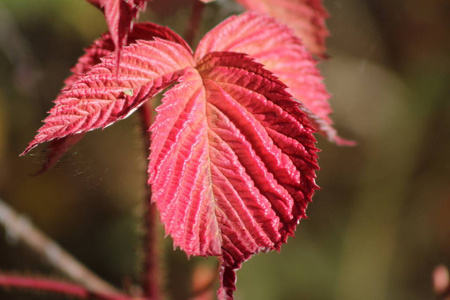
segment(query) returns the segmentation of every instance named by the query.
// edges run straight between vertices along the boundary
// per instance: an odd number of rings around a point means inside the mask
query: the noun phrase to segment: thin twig
[[[87,289],[97,293],[123,295],[122,293],[89,270],[72,256],[60,247],[57,243],[53,241],[41,231],[32,225],[28,219],[20,215],[0,199],[0,223],[3,224],[8,234],[22,241],[32,249],[46,259],[50,264],[75,281],[86,287]]]
[[[35,291],[44,291],[52,293],[62,294],[75,297],[82,299],[103,300],[130,300],[134,298],[116,294],[104,294],[90,291],[84,287],[79,285],[63,281],[50,279],[8,275],[0,273],[0,286],[4,288],[14,288],[27,289]]]
[[[161,296],[161,284],[162,286],[159,262],[159,251],[157,245],[157,212],[156,205],[151,202],[151,187],[146,184],[146,191],[143,205],[144,209],[144,215],[143,219],[144,223],[143,249],[144,261],[142,279],[144,298],[152,300],[158,300]],[[150,154],[150,140],[151,134],[149,130],[152,122],[152,109],[149,102],[146,102],[139,110],[141,122],[141,128],[144,140],[145,154],[147,159]]]
[[[201,21],[203,9],[205,5],[204,3],[198,0],[193,0],[194,2],[190,19],[186,30],[184,36],[185,41],[186,41],[191,47],[199,27]]]

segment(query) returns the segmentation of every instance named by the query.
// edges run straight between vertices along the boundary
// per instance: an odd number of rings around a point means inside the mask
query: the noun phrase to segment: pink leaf
[[[244,54],[224,51],[214,53],[206,37],[194,58],[185,44],[157,38],[153,41],[139,41],[123,49],[119,75],[114,74],[118,65],[112,52],[86,73],[78,75],[74,83],[63,90],[38,133],[23,154],[41,143],[104,127],[126,117],[151,97],[172,83],[180,82],[167,92],[153,127],[148,179],[153,191],[152,201],[156,202],[167,233],[173,237],[174,244],[181,247],[188,255],[218,256],[221,262],[221,278],[220,299],[232,299],[235,288],[236,270],[253,255],[261,251],[278,250],[294,232],[299,220],[306,216],[305,212],[316,188],[314,171],[318,169],[314,130],[301,107],[286,90],[286,86],[260,64]],[[255,38],[255,47],[265,46]],[[219,30],[217,38],[225,46]],[[265,16],[257,14],[257,18],[267,20]],[[263,49],[269,54],[273,48]],[[236,37],[230,36],[233,43]]]
[[[99,128],[103,128],[126,117],[151,97],[178,79],[183,72],[185,68],[193,64],[192,55],[183,45],[164,40],[157,39],[153,41],[140,41],[124,49],[120,66],[120,77],[116,78],[115,71],[117,64],[113,54],[103,58],[101,63],[97,65],[87,73],[81,76],[69,87],[65,89],[55,101],[55,105],[49,112],[49,116],[44,120],[44,124],[39,130],[37,135],[22,154],[23,156],[38,144]]]
[[[107,23],[110,30],[112,40],[117,50],[117,62],[119,62],[121,50],[127,43],[128,35],[132,28],[132,20],[138,16],[139,11],[144,10],[148,0],[89,0],[87,1],[100,8],[104,12]]]
[[[74,73],[70,77],[65,80],[66,87],[75,82],[78,77],[84,74],[94,67],[97,64],[101,62],[101,58],[110,54],[114,51],[114,45],[110,34],[106,32],[102,37],[98,39],[87,49],[85,54],[79,58],[78,63],[70,70]],[[135,25],[128,38],[127,44],[135,43],[137,39],[150,40],[157,38],[163,39],[178,43],[190,51],[188,46],[184,40],[168,28],[151,23],[146,22],[144,23],[140,23]],[[56,163],[64,153],[81,140],[84,134],[69,136],[53,140],[48,148],[47,159],[41,170],[35,174],[40,174],[46,171]]]
[[[310,52],[321,57],[326,57],[325,50],[325,39],[329,34],[325,24],[325,19],[328,18],[328,14],[322,5],[321,0],[236,0],[247,9],[262,12],[274,17],[286,24],[295,31],[295,32],[302,40]]]
[[[77,63],[71,70],[73,74],[65,80],[65,84],[69,85],[75,81],[77,77],[87,72],[95,65],[101,62],[101,58],[110,54],[114,51],[115,47],[110,32],[104,34],[98,39],[94,41],[92,45],[85,49],[86,53],[79,58]],[[142,40],[153,40],[156,38],[162,39],[174,42],[184,46],[184,47],[190,51],[190,49],[186,42],[177,34],[168,28],[163,26],[147,22],[143,22],[134,25],[132,30],[129,35],[126,45],[134,43],[139,39]]]
[[[328,102],[329,96],[322,81],[322,78],[314,60],[293,32],[289,28],[272,18],[256,12],[248,12],[239,16],[230,18],[209,32],[201,41],[196,52],[196,57],[200,57],[211,51],[229,51],[246,53],[264,65],[266,69],[271,71],[284,83],[288,86],[288,90],[298,101],[302,103],[311,114],[315,127],[332,141],[341,144],[346,142],[337,136],[336,131],[332,126],[332,120],[328,117],[332,111]]]
[[[175,87],[166,93],[152,129],[153,136],[150,156],[149,173],[153,191],[152,200],[156,202],[167,233],[172,236],[175,246],[180,246],[188,255],[217,256],[221,259],[221,287],[219,291],[220,299],[231,299],[235,286],[235,271],[246,260],[258,252],[279,249],[289,235],[293,235],[296,225],[305,214],[306,207],[317,187],[314,182],[317,159],[313,130],[299,106],[285,90],[285,86],[259,64],[242,54],[227,52],[209,53],[199,60],[196,68],[190,68]]]

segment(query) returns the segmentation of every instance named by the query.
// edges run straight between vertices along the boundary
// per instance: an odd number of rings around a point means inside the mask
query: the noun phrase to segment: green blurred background
[[[333,118],[341,136],[358,141],[357,147],[338,147],[319,137],[321,171],[317,181],[321,187],[308,210],[309,219],[299,225],[295,239],[290,239],[281,252],[257,255],[239,270],[236,299],[381,300],[395,299],[406,300],[432,299],[431,272],[438,263],[450,265],[450,1],[443,0],[326,0],[325,4],[331,16],[327,23],[332,34],[328,41],[329,60],[320,64],[328,88],[332,95]],[[139,232],[140,201],[144,194],[146,163],[136,114],[104,130],[90,133],[49,171],[41,176],[29,176],[40,168],[46,157],[45,147],[38,148],[25,158],[18,157],[36,132],[78,56],[106,27],[102,14],[82,0],[0,0],[0,198],[24,215],[97,273],[118,286],[137,280],[139,269]],[[59,273],[1,228],[0,249],[0,270],[26,275],[43,274],[61,278]],[[174,299],[186,299],[191,284],[189,275],[198,264],[214,264],[214,259],[187,259],[181,251],[172,251],[171,240],[161,238],[160,247],[164,254],[164,276],[168,282],[167,294]],[[182,35],[192,6],[188,0],[155,0],[141,19],[167,25]],[[207,5],[201,32],[205,31],[241,8],[230,0]],[[0,290],[0,299],[61,299],[54,296]]]

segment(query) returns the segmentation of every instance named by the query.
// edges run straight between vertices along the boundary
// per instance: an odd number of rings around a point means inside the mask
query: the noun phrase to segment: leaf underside
[[[310,52],[319,57],[323,58],[327,57],[326,52],[325,39],[329,36],[329,32],[326,27],[325,21],[329,16],[322,4],[322,0],[235,0],[248,10],[261,12],[271,16],[279,20],[293,29],[298,37],[300,37]],[[205,3],[211,2],[214,0],[199,0]]]
[[[200,57],[211,51],[229,51],[246,53],[264,65],[264,67],[272,72],[284,83],[288,86],[288,92],[304,106],[315,128],[331,141],[341,145],[353,144],[339,137],[332,125],[332,121],[329,116],[332,111],[328,100],[330,96],[326,90],[323,80],[314,60],[300,40],[291,29],[272,18],[256,12],[249,12],[238,16],[230,17],[212,30],[202,39],[196,51],[196,57]]]
[[[329,34],[324,21],[328,18],[328,14],[324,8],[320,0],[235,0],[247,9],[265,13],[279,20],[294,30],[297,36],[299,36],[310,52],[320,57],[326,57],[325,50],[326,52],[325,41]]]
[[[242,54],[227,52],[208,53],[195,67],[187,71],[176,86],[166,93],[152,129],[152,142],[149,171],[153,192],[152,200],[156,202],[167,233],[172,236],[175,246],[181,247],[188,255],[219,256],[221,263],[221,288],[218,293],[221,299],[231,299],[235,286],[235,271],[246,260],[258,252],[278,249],[294,231],[299,219],[304,217],[307,205],[317,187],[314,182],[317,167],[314,133],[305,115],[285,90],[285,86],[261,66]]]
[[[111,54],[115,49],[114,43],[110,32],[107,32],[92,43],[89,47],[85,49],[85,54],[80,57],[76,65],[71,69],[72,75],[65,80],[66,87],[76,81],[77,77],[84,74],[94,67],[95,65],[100,63],[102,58]],[[126,44],[127,45],[134,43],[138,40],[153,40],[156,38],[162,39],[174,42],[184,46],[189,52],[190,49],[186,42],[173,31],[166,27],[148,22],[143,22],[134,25],[128,37]]]
[[[65,80],[66,89],[70,89],[70,85],[74,83],[78,78],[88,72],[96,65],[100,63],[102,58],[109,55],[114,52],[115,47],[110,32],[104,34],[98,39],[94,41],[92,45],[85,50],[85,54],[80,57],[76,65],[71,69],[72,75]],[[162,39],[174,42],[184,46],[186,50],[191,51],[185,41],[174,32],[168,28],[155,24],[147,22],[143,22],[135,25],[129,35],[127,44],[135,43],[137,39],[146,40]],[[83,135],[70,135],[54,139],[50,143],[47,154],[47,158],[41,169],[37,174],[41,174],[53,166],[59,159],[65,153],[74,145],[82,139]]]
[[[180,247],[189,255],[218,256],[221,263],[221,278],[220,299],[233,299],[237,269],[253,255],[259,252],[279,249],[294,232],[316,189],[315,172],[318,168],[313,128],[301,105],[287,92],[286,85],[252,58],[253,54],[269,65],[275,49],[262,41],[265,37],[259,32],[248,35],[249,29],[243,30],[242,39],[253,39],[260,50],[255,50],[235,37],[226,42],[219,31],[234,22],[243,26],[242,19],[247,20],[250,26],[265,25],[271,33],[283,33],[278,22],[261,14],[248,13],[239,18],[232,18],[216,31],[218,43],[212,46],[208,36],[201,42],[195,55],[177,35],[162,27],[160,34],[155,34],[150,42],[128,36],[134,43],[122,49],[120,66],[116,59],[116,53],[107,48],[98,56],[94,44],[91,56],[87,50],[86,62],[80,61],[79,69],[58,98],[35,138],[21,155],[42,143],[60,139],[107,126],[126,117],[146,101],[173,83],[165,95],[152,128],[151,152],[148,173],[153,192],[152,201],[156,202],[167,233],[172,236],[175,245]],[[275,64],[274,68],[281,74],[285,68]],[[314,68],[306,57],[304,64],[309,68]],[[111,40],[103,39],[97,44],[108,43],[111,47]],[[247,49],[251,56],[239,53]]]
[[[128,36],[132,28],[133,19],[137,17],[140,11],[144,10],[148,0],[87,0],[104,12],[105,16],[113,42],[117,51],[116,54],[117,66],[119,62],[121,54],[121,49],[127,44]]]
[[[75,82],[63,90],[55,102],[55,106],[49,111],[49,115],[44,121],[44,125],[39,129],[38,133],[22,154],[23,156],[39,144],[71,135],[109,126],[113,123],[126,117],[146,101],[178,79],[186,67],[192,65],[192,54],[182,45],[169,41],[158,39],[154,41],[140,41],[122,50],[122,60],[119,67],[120,77],[116,78],[115,71],[117,66],[114,53],[102,59],[102,62],[94,67],[87,73],[79,76]]]

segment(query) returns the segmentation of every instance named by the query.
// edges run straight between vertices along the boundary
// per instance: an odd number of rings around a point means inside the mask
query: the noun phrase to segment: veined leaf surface
[[[236,0],[247,9],[262,12],[274,17],[282,22],[292,28],[295,32],[302,40],[310,52],[320,57],[326,57],[325,50],[326,52],[325,40],[329,33],[324,22],[328,18],[328,14],[324,8],[320,0]]]
[[[326,57],[325,50],[325,40],[329,33],[326,27],[325,21],[328,17],[328,14],[324,8],[321,0],[235,0],[248,10],[261,12],[276,18],[293,29],[298,37],[300,37],[310,52],[320,57]],[[199,0],[205,3],[211,2],[214,0]]]
[[[152,201],[156,202],[167,233],[171,235],[175,245],[180,247],[189,255],[218,256],[221,263],[221,278],[220,299],[232,299],[236,279],[235,270],[253,255],[261,251],[278,250],[294,232],[316,189],[315,172],[318,168],[313,126],[299,104],[286,90],[286,85],[252,58],[231,48],[217,51],[210,47],[207,36],[194,56],[184,43],[156,38],[152,41],[139,41],[123,49],[119,75],[114,72],[117,64],[114,52],[106,56],[88,72],[80,75],[61,93],[37,135],[24,152],[25,154],[40,143],[105,127],[129,115],[145,101],[172,83],[176,84],[166,93],[152,129],[151,153],[148,171],[153,192]],[[243,16],[252,24],[265,24],[269,28],[278,27],[277,21],[260,14],[249,13]],[[223,43],[215,46],[219,49],[228,47],[219,29],[217,39]],[[255,47],[266,45],[257,41]],[[269,46],[265,51],[270,54],[272,50]],[[241,19],[232,18],[228,23]],[[260,52],[253,53],[264,57]]]
[[[39,144],[53,140],[107,126],[126,117],[140,106],[145,101],[178,79],[183,72],[185,68],[193,64],[192,54],[182,45],[169,41],[158,39],[154,41],[140,41],[124,49],[120,66],[120,78],[116,76],[115,71],[117,63],[113,54],[103,58],[101,63],[92,68],[89,72],[79,76],[75,82],[61,92],[60,96],[55,101],[55,105],[49,112],[49,116],[44,120],[44,124],[39,130],[37,135],[22,154],[23,155]]]
[[[109,55],[114,51],[115,47],[110,32],[104,34],[85,50],[86,53],[79,58],[77,63],[71,70],[73,74],[65,80],[66,89],[70,89],[70,85],[76,81],[78,77],[88,72],[96,65],[100,63],[102,58]],[[162,39],[174,42],[184,46],[189,51],[191,51],[185,41],[169,28],[147,22],[135,24],[128,37],[127,45],[135,42],[139,39],[150,41],[156,38]],[[81,140],[84,134],[79,134],[75,135],[70,135],[52,140],[47,150],[47,158],[41,169],[37,174],[43,173],[53,166],[65,152],[67,152],[70,148]]]
[[[257,12],[248,12],[238,16],[231,17],[210,31],[201,41],[196,52],[196,57],[200,57],[211,51],[229,51],[246,53],[264,65],[265,68],[271,71],[284,83],[288,86],[288,90],[307,110],[316,129],[326,136],[329,140],[338,144],[346,144],[351,143],[339,138],[329,116],[332,111],[328,101],[330,97],[323,83],[323,79],[317,67],[316,62],[308,52],[299,38],[295,35],[293,31],[273,18]]]
[[[77,77],[84,74],[94,67],[95,65],[100,63],[102,58],[109,55],[114,52],[115,48],[111,33],[107,32],[92,43],[89,47],[85,49],[85,54],[81,56],[75,66],[71,69],[72,75],[65,80],[66,87],[76,81]],[[143,22],[134,25],[128,37],[126,44],[127,45],[135,43],[137,39],[150,41],[156,39],[154,38],[162,39],[174,42],[184,46],[189,51],[191,51],[186,42],[177,34],[168,28],[163,26],[148,22]]]
[[[119,61],[121,50],[127,43],[128,35],[132,28],[133,19],[137,17],[140,11],[144,10],[148,0],[89,0],[87,1],[99,8],[104,12],[111,36],[117,51],[117,61]]]
[[[220,299],[231,299],[235,286],[235,271],[246,260],[258,252],[278,249],[294,231],[299,219],[305,216],[306,207],[317,187],[314,182],[317,167],[313,133],[306,116],[285,90],[285,86],[259,64],[242,54],[227,52],[208,53],[199,61],[196,69],[192,69],[183,76],[180,83],[166,94],[152,129],[152,143],[149,170],[150,181],[153,189],[153,198],[159,209],[167,234],[171,235],[176,246],[180,246],[188,255],[219,256],[221,261],[221,288],[219,292]]]

